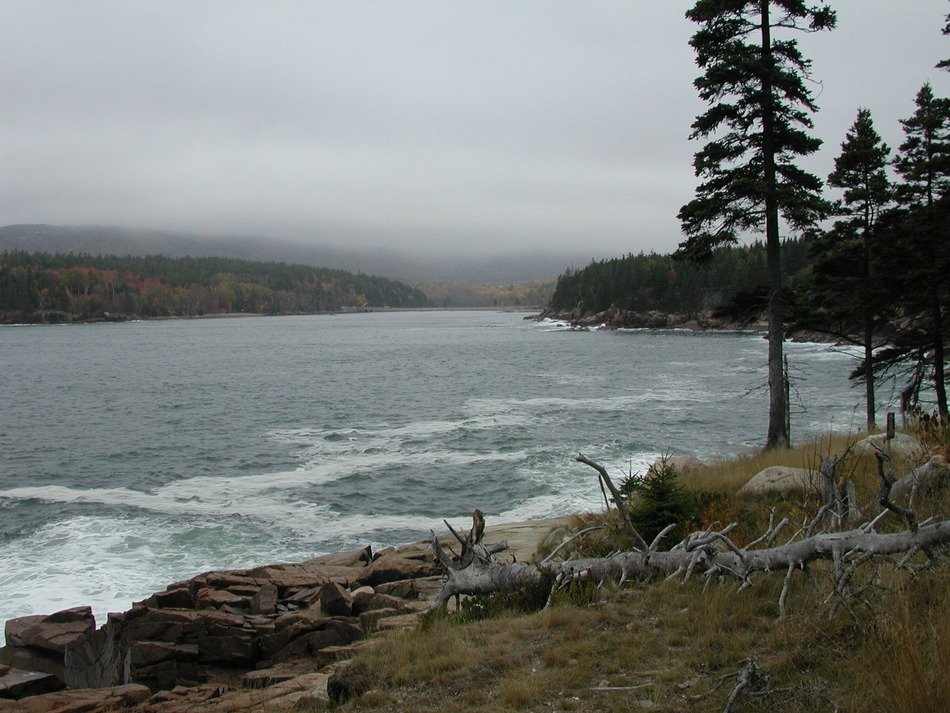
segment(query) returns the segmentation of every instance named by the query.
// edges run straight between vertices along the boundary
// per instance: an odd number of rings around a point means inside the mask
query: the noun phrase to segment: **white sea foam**
[[[518,476],[555,491],[530,498],[499,514],[492,522],[511,522],[599,510],[603,503],[600,490],[596,485],[598,476],[588,467],[577,462],[572,458],[565,458],[563,462],[547,463],[535,468],[521,467]],[[586,454],[603,464],[618,487],[627,473],[642,473],[663,454],[650,451],[638,451],[619,456],[615,453],[604,451],[603,445],[591,444],[584,449]]]
[[[863,358],[863,347],[852,345],[833,345],[825,343],[801,342],[790,342],[785,344],[786,353],[790,356],[795,356],[810,362],[838,362],[858,358]]]
[[[496,428],[526,425],[529,421],[510,414],[492,414],[448,420],[417,421],[401,426],[382,425],[372,428],[312,429],[305,428],[289,429],[278,429],[270,432],[269,436],[276,441],[317,451],[335,452],[370,447],[385,447],[401,440],[428,439],[457,432],[485,431]]]
[[[133,506],[147,513],[81,516],[48,524],[27,536],[13,541],[0,550],[0,619],[89,603],[101,621],[107,611],[123,610],[167,584],[209,569],[240,568],[276,561],[297,561],[340,548],[341,543],[368,543],[377,546],[426,537],[429,530],[442,531],[442,517],[466,520],[468,512],[444,512],[435,517],[417,515],[339,514],[317,504],[291,501],[291,495],[280,491],[262,493],[274,483],[261,476],[236,478],[197,478],[174,483],[147,494],[126,489],[87,489],[55,487],[18,488],[0,493],[5,498],[35,497],[54,502],[89,502],[112,506]],[[515,468],[518,478],[534,482],[548,491],[501,512],[488,514],[491,523],[503,523],[600,509],[600,494],[586,468],[567,457],[554,463],[547,458],[528,466],[525,452],[503,456],[443,453],[439,457],[455,456],[456,462],[500,459],[523,462]],[[620,478],[628,466],[641,471],[660,454],[639,452],[619,456],[591,443],[586,450]],[[255,530],[235,514],[278,525],[286,535],[277,535],[266,524]],[[415,460],[429,464],[433,454],[419,453]],[[233,517],[207,519],[208,515],[228,514]]]
[[[568,321],[551,319],[552,318],[545,318],[539,321],[531,321],[530,325],[537,330],[550,332],[557,331],[575,331],[574,327]]]
[[[312,463],[297,470],[256,475],[217,477],[197,477],[169,483],[152,491],[142,491],[125,488],[76,488],[61,486],[28,486],[0,491],[0,499],[35,499],[48,502],[79,503],[93,503],[113,507],[130,507],[170,515],[220,515],[243,516],[280,523],[289,519],[311,526],[321,523],[327,506],[301,501],[293,495],[302,488],[328,482],[356,473],[372,471],[396,465],[438,466],[471,464],[485,462],[515,462],[524,459],[528,453],[524,450],[508,453],[445,451],[389,452],[376,454],[348,455],[322,463]]]
[[[645,405],[668,404],[680,401],[685,402],[693,402],[698,398],[697,393],[702,390],[700,386],[685,380],[676,380],[671,378],[655,389],[641,387],[638,391],[606,397],[590,398],[547,397],[526,399],[470,398],[466,403],[467,408],[476,413],[505,415],[536,414],[540,412],[559,412],[580,410],[598,412],[630,412],[635,408]]]
[[[542,333],[571,330],[566,322],[519,323],[515,327],[533,350],[568,344],[563,359],[514,361],[519,370],[503,376],[532,385],[528,399],[520,388],[497,399],[495,388],[482,389],[470,381],[471,398],[458,413],[458,403],[439,400],[438,384],[434,385],[432,407],[420,410],[421,420],[402,422],[371,407],[339,421],[340,428],[274,428],[289,422],[272,403],[273,418],[260,420],[272,445],[296,460],[263,474],[233,475],[227,471],[172,482],[144,492],[127,488],[39,487],[24,477],[16,487],[0,493],[0,512],[30,511],[29,498],[56,503],[92,503],[30,533],[4,542],[0,550],[0,618],[90,603],[98,613],[123,608],[168,583],[213,568],[242,567],[277,561],[292,561],[361,544],[384,545],[426,537],[429,528],[443,532],[442,516],[461,524],[471,515],[463,509],[481,505],[491,523],[516,521],[603,508],[595,472],[573,460],[571,449],[578,448],[607,467],[618,483],[629,468],[642,472],[660,453],[642,450],[673,442],[701,457],[734,449],[728,430],[750,407],[742,405],[721,424],[708,424],[693,406],[742,392],[743,382],[763,383],[766,344],[757,334],[685,341],[672,355],[683,365],[655,364],[651,354],[636,358],[641,339],[569,339]],[[371,496],[377,485],[387,486],[388,468],[431,471],[434,463],[444,479],[457,478],[463,491],[483,493],[494,509],[462,498],[414,497],[424,485],[414,480],[385,513],[375,512]],[[793,365],[813,366],[810,375],[843,370],[848,356],[825,345],[788,345]],[[346,477],[358,482],[347,496],[344,516],[320,500],[322,492],[342,493],[351,481],[329,485]],[[817,401],[840,413],[836,426],[847,428],[847,390],[841,401],[825,395]],[[690,369],[691,352],[708,349],[716,359],[715,367]],[[598,349],[594,362],[580,360],[579,343]],[[497,454],[489,452],[505,442],[527,450]],[[536,364],[545,374],[525,375],[526,363]],[[810,376],[800,383],[806,403],[812,382]],[[329,408],[315,417],[326,423],[335,417]],[[817,412],[798,422],[804,432],[808,420],[824,417]],[[596,442],[603,433],[616,439],[606,445]],[[595,397],[608,378],[611,391]],[[56,506],[36,507],[42,513],[56,512]],[[427,347],[418,352],[419,364],[428,356]],[[595,366],[604,363],[623,364],[630,368]],[[723,362],[741,373],[722,372]],[[815,379],[816,389],[832,382]],[[486,468],[455,467],[482,463]],[[295,371],[296,360],[283,365]]]

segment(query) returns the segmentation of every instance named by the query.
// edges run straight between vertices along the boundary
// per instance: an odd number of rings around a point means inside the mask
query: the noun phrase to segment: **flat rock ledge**
[[[111,613],[99,629],[88,606],[8,620],[4,628],[5,646],[0,647],[0,713],[30,713],[55,710],[61,713],[92,713],[125,710],[147,713],[174,713],[199,710],[235,712],[290,707],[307,700],[327,700],[327,678],[335,666],[375,640],[369,637],[412,626],[442,588],[442,571],[426,541],[373,553],[371,548],[320,557],[300,563],[270,565],[244,570],[211,571],[168,586],[122,613]],[[540,520],[488,528],[494,538],[510,540],[516,558],[528,560],[547,531],[561,520]]]

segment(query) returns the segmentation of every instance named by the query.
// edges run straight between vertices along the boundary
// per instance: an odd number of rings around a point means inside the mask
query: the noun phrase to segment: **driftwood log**
[[[666,552],[658,548],[662,540],[675,526],[669,525],[649,544],[637,533],[605,468],[580,454],[577,460],[594,468],[620,511],[621,519],[635,544],[631,550],[618,552],[606,557],[553,561],[551,555],[539,564],[498,562],[494,555],[506,548],[506,543],[484,544],[484,517],[476,510],[472,530],[464,537],[449,527],[462,546],[462,555],[450,557],[432,532],[432,545],[436,557],[446,570],[446,582],[430,611],[442,609],[453,596],[511,590],[546,580],[552,582],[551,594],[573,581],[584,580],[595,582],[642,580],[658,576],[687,580],[695,575],[728,577],[740,582],[740,589],[750,586],[754,573],[785,573],[785,578],[779,601],[779,615],[784,615],[792,575],[817,559],[833,561],[836,592],[845,588],[856,568],[874,558],[902,554],[901,567],[916,553],[923,553],[929,562],[935,559],[941,547],[950,543],[950,520],[916,522],[912,511],[895,507],[888,497],[893,481],[881,471],[882,487],[879,499],[884,510],[870,522],[851,530],[815,533],[830,511],[843,520],[853,502],[853,490],[826,487],[826,501],[813,520],[807,522],[783,544],[775,545],[780,530],[788,523],[787,518],[774,525],[774,510],[766,532],[746,547],[739,547],[728,537],[735,523],[720,529],[695,532]],[[906,519],[910,529],[891,533],[877,533],[874,528],[889,511]],[[825,472],[826,481],[832,481],[830,466]]]

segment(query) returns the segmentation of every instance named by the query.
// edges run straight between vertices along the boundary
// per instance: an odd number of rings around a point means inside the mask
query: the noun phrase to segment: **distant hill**
[[[236,313],[294,314],[391,307],[423,307],[429,303],[422,291],[395,280],[312,266],[217,257],[115,256],[84,253],[32,253],[20,250],[0,253],[0,322],[31,322],[116,320],[144,317],[192,316]]]
[[[83,252],[94,254],[133,255],[161,254],[169,257],[214,256],[304,264],[384,276],[412,283],[439,285],[459,284],[510,285],[546,279],[552,281],[570,266],[587,264],[594,255],[578,251],[576,255],[552,254],[536,252],[465,258],[439,256],[434,248],[432,255],[422,256],[385,249],[343,248],[285,240],[243,236],[202,236],[193,234],[95,226],[58,226],[42,224],[0,226],[0,251]]]

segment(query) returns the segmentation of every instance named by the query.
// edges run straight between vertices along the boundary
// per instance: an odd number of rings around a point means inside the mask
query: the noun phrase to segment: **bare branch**
[[[745,662],[745,666],[738,672],[738,679],[727,700],[723,713],[730,713],[733,705],[741,692],[751,684],[757,674],[757,668],[754,659],[749,659]]]
[[[452,534],[460,544],[464,547],[466,542],[452,526],[447,520],[448,519],[443,519],[443,522]]]
[[[660,542],[666,535],[677,527],[675,523],[667,525],[663,530],[660,531],[649,546],[648,550],[651,552],[656,551]]]
[[[796,566],[794,562],[789,563],[786,575],[779,599],[779,616],[784,617],[786,610],[786,603],[792,576]]]
[[[600,525],[584,529],[576,533],[557,546],[540,564],[542,566],[555,557],[560,551],[580,537],[590,532],[603,529],[606,526]]]
[[[623,501],[623,496],[614,485],[607,472],[605,467],[588,458],[579,452],[575,460],[593,468],[598,472],[603,483],[610,491],[615,504],[628,531],[640,550],[645,552],[649,549],[647,543],[637,531],[633,525]]]
[[[904,518],[912,532],[916,532],[918,527],[916,520],[916,514],[911,510],[903,508],[892,502],[889,498],[891,489],[895,483],[895,479],[890,474],[885,474],[884,465],[887,456],[878,451],[875,454],[878,465],[878,472],[881,480],[881,484],[879,492],[879,502],[881,506]]]
[[[557,562],[548,560],[541,566],[522,563],[502,564],[493,559],[494,544],[473,547],[471,561],[465,565],[452,563],[444,553],[433,533],[433,548],[437,558],[446,568],[448,580],[432,609],[441,608],[452,595],[463,593],[484,593],[510,589],[541,580],[542,576],[562,577],[561,583],[588,578],[598,581],[631,577],[645,579],[657,574],[670,578],[685,573],[684,580],[689,579],[698,565],[710,577],[714,574],[728,575],[744,581],[753,573],[784,571],[787,579],[780,602],[780,611],[785,610],[790,572],[816,560],[834,560],[836,588],[840,590],[849,582],[854,566],[881,555],[905,554],[913,550],[929,553],[950,542],[950,519],[918,525],[916,530],[888,533],[869,532],[862,528],[841,532],[822,533],[780,546],[757,549],[739,548],[725,535],[729,527],[717,533],[701,533],[700,538],[690,538],[686,547],[666,551],[634,550],[599,558],[589,558]],[[728,549],[707,547],[715,541],[723,542]]]

